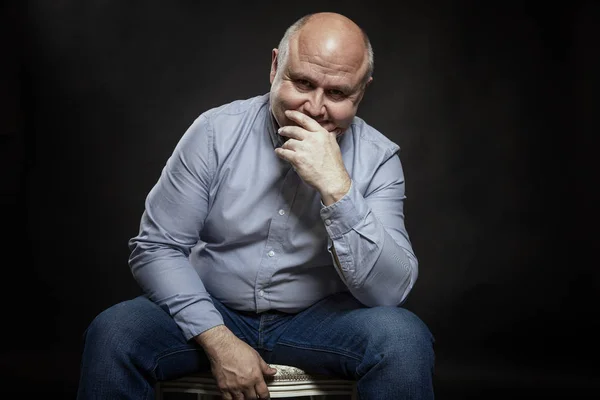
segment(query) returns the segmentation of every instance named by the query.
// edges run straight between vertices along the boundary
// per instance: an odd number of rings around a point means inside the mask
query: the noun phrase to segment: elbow
[[[142,265],[145,251],[143,243],[137,238],[133,238],[129,240],[128,245],[129,251],[130,251],[128,259],[128,264],[131,271],[135,276],[139,269],[140,265]]]
[[[370,279],[366,279],[360,287],[349,288],[354,296],[363,304],[368,307],[387,306],[400,306],[405,302],[413,288],[417,275],[417,265],[412,263],[411,267],[404,273],[394,277],[393,279],[389,277],[385,279],[378,279],[374,276],[369,276]]]
[[[362,291],[358,291],[354,290],[356,291],[351,291],[356,299],[360,301],[364,305],[367,307],[392,306],[393,307],[401,305],[404,301],[404,296],[384,295],[377,293]]]

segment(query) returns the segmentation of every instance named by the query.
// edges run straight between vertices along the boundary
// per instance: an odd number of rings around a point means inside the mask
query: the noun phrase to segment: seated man
[[[272,50],[269,93],[234,102],[203,112],[184,133],[147,198],[138,235],[130,240],[130,269],[145,295],[115,305],[100,313],[88,327],[83,351],[78,399],[154,399],[154,383],[201,371],[212,371],[224,399],[269,399],[265,376],[276,373],[267,363],[294,365],[310,372],[356,380],[360,400],[432,399],[433,338],[423,321],[402,306],[417,279],[418,265],[404,222],[405,183],[398,146],[355,114],[373,75],[373,52],[368,37],[352,20],[335,13],[315,13],[302,18],[287,29],[278,47]]]

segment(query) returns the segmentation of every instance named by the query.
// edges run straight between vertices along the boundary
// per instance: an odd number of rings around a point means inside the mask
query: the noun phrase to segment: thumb
[[[332,137],[336,138],[342,134],[343,132],[343,130],[339,128],[337,128],[332,131],[329,131]]]
[[[276,369],[269,366],[265,361],[261,359],[260,365],[261,367],[261,369],[264,375],[275,375],[277,371]]]

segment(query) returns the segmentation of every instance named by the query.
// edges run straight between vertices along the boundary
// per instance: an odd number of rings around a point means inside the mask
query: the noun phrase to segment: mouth
[[[319,123],[320,126],[325,129],[329,132],[332,133],[337,137],[338,137],[346,130],[339,127],[335,127],[334,125],[333,129],[327,127],[327,125],[330,125],[330,121],[326,120],[315,120],[315,122]],[[283,118],[286,120],[286,124],[283,125],[278,123],[277,119],[273,113],[273,117],[276,123],[276,125],[281,126],[287,125],[290,126],[300,126],[298,123],[285,117]]]

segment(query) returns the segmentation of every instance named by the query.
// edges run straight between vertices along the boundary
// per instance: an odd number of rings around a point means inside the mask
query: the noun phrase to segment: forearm
[[[141,242],[134,239],[132,243],[132,251],[130,259],[131,270],[135,279],[149,298],[168,311],[182,330],[187,340],[215,326],[224,323],[221,315],[215,308],[210,297],[197,273],[190,264],[186,256],[179,251],[158,245]]]
[[[333,241],[329,250],[333,256],[338,272],[353,295],[364,304],[368,306],[390,305],[394,306],[402,304],[406,299],[412,288],[417,278],[418,268],[417,260],[406,250],[397,245],[388,234],[383,233],[383,246],[376,246],[372,244],[365,246],[364,239],[356,238],[364,243],[354,246],[347,246],[343,240]],[[349,242],[356,241],[350,238]]]
[[[322,210],[322,217],[330,238],[329,250],[340,275],[353,295],[367,306],[388,305],[398,305],[405,301],[417,278],[418,264],[405,231],[401,213],[388,212],[386,217],[387,227],[377,215],[353,185],[346,197],[334,204]],[[390,207],[390,210],[398,209],[399,207]]]

